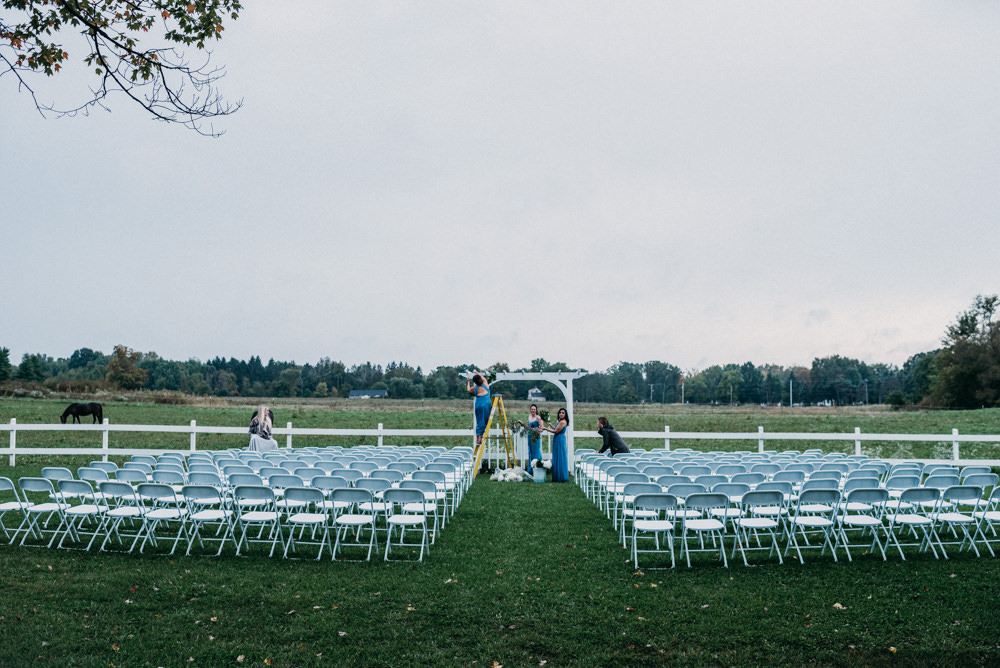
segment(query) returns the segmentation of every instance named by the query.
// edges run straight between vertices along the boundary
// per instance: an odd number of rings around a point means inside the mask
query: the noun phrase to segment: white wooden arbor
[[[574,462],[574,425],[573,380],[588,375],[587,372],[580,371],[562,372],[535,372],[519,371],[517,372],[497,372],[493,382],[508,381],[542,381],[550,383],[558,387],[564,396],[569,422],[566,432],[567,455],[569,470],[573,472]]]

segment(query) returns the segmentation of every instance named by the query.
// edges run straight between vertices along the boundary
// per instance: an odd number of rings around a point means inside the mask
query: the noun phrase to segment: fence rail
[[[208,434],[247,434],[246,427],[202,426],[192,420],[189,425],[146,425],[110,424],[107,419],[101,424],[55,424],[19,423],[13,418],[8,424],[0,424],[0,432],[9,431],[9,446],[0,450],[0,455],[9,455],[10,466],[16,465],[16,455],[56,454],[61,455],[99,456],[105,460],[112,455],[121,456],[179,451],[175,448],[109,448],[109,434],[114,433],[172,433],[189,435],[188,451],[197,451],[197,436]],[[951,445],[951,456],[947,458],[924,459],[926,461],[946,461],[961,464],[986,464],[1000,467],[1000,446],[988,458],[962,459],[959,444],[968,443],[1000,444],[1000,435],[960,434],[956,428],[949,434],[862,433],[860,427],[851,432],[830,433],[794,432],[765,432],[762,426],[755,432],[672,432],[667,425],[663,431],[624,431],[619,433],[628,441],[656,441],[666,449],[672,449],[674,441],[739,441],[756,442],[758,452],[764,452],[767,442],[786,441],[828,441],[853,442],[855,454],[863,454],[862,443],[880,442],[893,443],[943,443]],[[472,440],[475,432],[471,429],[386,429],[381,423],[374,429],[299,428],[288,422],[285,427],[276,427],[273,431],[275,438],[285,438],[285,447],[292,448],[294,436],[375,437],[380,446],[387,437],[424,437]],[[97,432],[101,434],[101,447],[17,447],[17,432]],[[491,436],[486,455],[488,459],[500,460],[503,448],[496,436]],[[515,439],[515,449],[520,460],[527,455],[527,437],[520,436]],[[601,439],[596,431],[576,431],[575,438]],[[550,445],[550,437],[546,434],[546,444]]]

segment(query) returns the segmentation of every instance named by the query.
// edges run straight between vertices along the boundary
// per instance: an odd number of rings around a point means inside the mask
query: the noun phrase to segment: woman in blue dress
[[[544,426],[543,422],[538,413],[538,409],[536,404],[531,404],[529,408],[529,420],[526,426],[531,430],[528,433],[528,465],[526,470],[528,474],[533,474],[532,462],[535,460],[541,460],[542,456],[541,447],[540,431]],[[523,426],[525,426],[521,421],[517,422]]]
[[[474,410],[476,427],[476,442],[477,446],[481,443],[491,409],[491,399],[489,387],[484,374],[478,371],[474,373],[471,379],[467,378],[467,391],[475,397],[474,404]]]
[[[568,459],[565,436],[565,432],[568,426],[568,413],[565,408],[560,408],[557,414],[557,422],[554,427],[545,427],[545,430],[554,434],[552,445],[552,482],[568,482],[569,478],[568,467]]]

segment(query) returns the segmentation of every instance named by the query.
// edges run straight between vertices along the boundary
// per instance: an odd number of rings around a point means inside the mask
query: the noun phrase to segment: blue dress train
[[[565,432],[568,426],[559,433],[554,435],[552,443],[552,482],[568,482],[569,478],[568,467],[568,461]]]

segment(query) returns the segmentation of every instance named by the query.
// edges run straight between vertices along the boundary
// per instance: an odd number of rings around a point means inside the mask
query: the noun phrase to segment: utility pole
[[[790,407],[794,406],[793,395],[793,380],[794,379],[790,378],[789,383],[789,405]]]
[[[652,405],[653,401],[653,398],[654,384],[650,383],[649,385],[650,389],[650,402]]]

